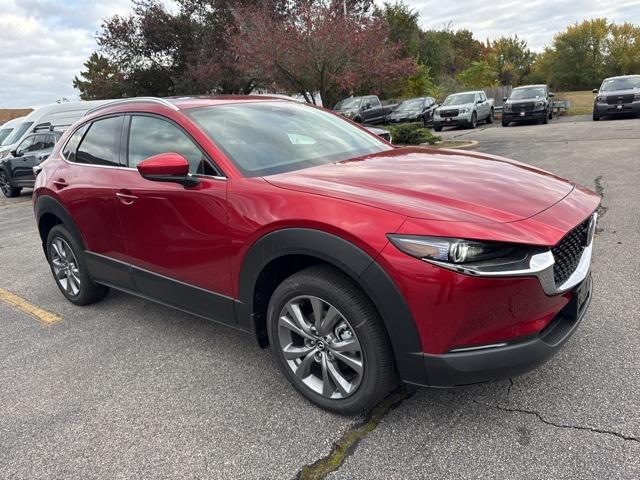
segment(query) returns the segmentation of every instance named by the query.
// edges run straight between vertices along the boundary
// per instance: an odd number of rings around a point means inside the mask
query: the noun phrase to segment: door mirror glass
[[[508,99],[508,97],[503,97],[503,102],[506,102]]]
[[[23,154],[17,151],[19,150],[15,149],[12,149],[10,152],[10,154],[14,157],[19,157]]]
[[[189,176],[189,161],[179,154],[170,152],[153,156],[141,162],[137,165],[137,169],[142,177],[148,180],[155,181],[177,183],[189,187],[197,185],[200,182],[195,178]]]

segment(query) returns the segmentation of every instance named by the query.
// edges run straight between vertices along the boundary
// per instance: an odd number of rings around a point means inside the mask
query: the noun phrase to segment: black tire
[[[4,195],[4,196],[8,198],[12,198],[18,196],[21,192],[22,188],[18,187],[14,187],[11,183],[11,180],[8,174],[2,169],[0,169],[0,189]]]
[[[77,305],[86,305],[97,302],[106,296],[109,292],[109,288],[105,286],[97,284],[91,279],[81,254],[83,250],[69,233],[67,229],[62,225],[56,225],[51,230],[48,235],[46,244],[48,261],[57,286],[66,298],[71,302]],[[60,281],[57,277],[53,260],[55,256],[54,242],[61,240],[72,250],[74,263],[77,268],[77,275],[80,284],[78,288],[78,292],[74,294],[70,289],[65,289]]]
[[[278,286],[271,298],[268,309],[267,327],[271,347],[281,372],[303,396],[313,403],[327,410],[344,415],[356,415],[370,410],[388,394],[397,383],[397,376],[394,364],[393,356],[383,323],[371,301],[351,278],[333,267],[321,265],[307,268],[289,277]],[[280,336],[282,332],[290,333],[278,323],[281,315],[287,304],[305,296],[314,297],[337,309],[349,326],[361,348],[362,372],[358,386],[344,398],[331,398],[315,391],[295,375],[292,367],[285,358]],[[320,369],[320,360],[312,360],[318,364],[312,368]],[[338,391],[337,383],[332,381],[336,394]],[[325,349],[329,350],[328,343]]]
[[[592,120],[595,121],[599,121],[601,117],[600,116],[597,112],[598,111],[594,110],[592,116]]]
[[[475,112],[473,112],[469,126],[469,128],[474,129],[477,127],[477,113]]]
[[[502,119],[501,122],[502,127],[508,127],[510,123],[509,121]]]
[[[443,127],[441,124],[435,123],[434,124],[434,129],[437,133],[438,132],[442,131]]]
[[[494,110],[495,109],[491,108],[490,113],[486,120],[487,124],[492,124],[494,120]]]
[[[544,124],[548,124],[549,122],[549,116],[548,112],[545,112],[544,119],[543,117],[542,123]]]

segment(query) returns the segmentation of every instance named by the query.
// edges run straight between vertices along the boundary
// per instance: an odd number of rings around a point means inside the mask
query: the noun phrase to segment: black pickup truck
[[[333,110],[359,123],[376,124],[383,123],[385,119],[394,109],[398,105],[389,105],[383,106],[378,97],[374,95],[365,96],[351,97],[339,101],[334,107]]]

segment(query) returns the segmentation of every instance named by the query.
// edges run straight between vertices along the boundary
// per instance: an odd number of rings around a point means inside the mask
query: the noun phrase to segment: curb
[[[470,140],[466,141],[443,141],[437,142],[430,147],[440,148],[455,149],[471,149],[476,148],[479,144],[479,142],[474,140]],[[426,146],[427,144],[423,144]]]

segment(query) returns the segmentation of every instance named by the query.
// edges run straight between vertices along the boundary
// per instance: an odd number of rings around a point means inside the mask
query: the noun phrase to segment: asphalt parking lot
[[[326,457],[354,431],[371,430],[347,450],[342,466],[328,478],[502,478],[640,478],[640,290],[636,248],[640,243],[640,119],[594,122],[586,117],[565,117],[546,124],[442,131],[444,138],[479,140],[478,150],[509,157],[555,172],[596,190],[604,196],[593,266],[595,293],[589,312],[578,331],[558,355],[535,372],[503,382],[448,390],[397,391],[393,407],[370,418],[344,418],[321,411],[301,398],[278,372],[268,350],[260,350],[252,337],[115,291],[100,303],[79,309],[66,301],[56,288],[41,250],[28,192],[15,199],[0,199],[0,366],[0,478],[295,478],[304,467]],[[13,299],[12,294],[55,315],[39,320]]]

